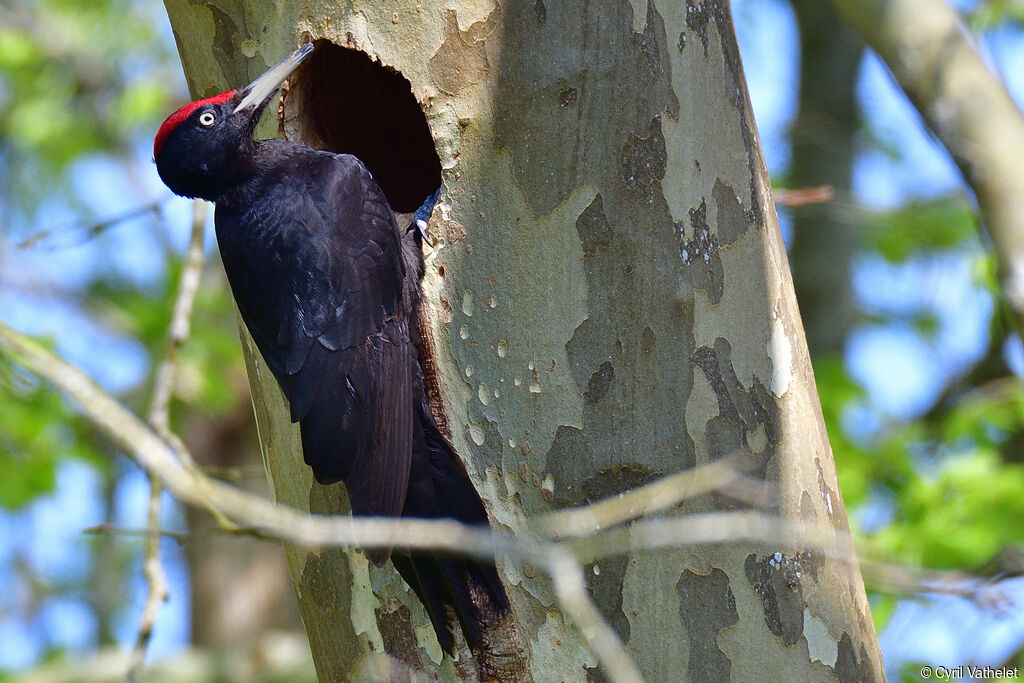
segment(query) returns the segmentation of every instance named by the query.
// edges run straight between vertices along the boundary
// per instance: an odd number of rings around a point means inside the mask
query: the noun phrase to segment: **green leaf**
[[[886,594],[872,594],[869,599],[874,624],[876,631],[881,632],[889,621],[898,603],[897,597]]]
[[[893,211],[878,213],[867,217],[865,224],[866,235],[869,241],[884,258],[891,262],[904,262],[911,256],[925,250],[942,250],[954,248],[977,236],[977,219],[974,210],[963,197],[951,196],[929,201],[914,202]]]
[[[4,420],[0,421],[0,473],[0,507],[19,508],[39,497],[53,492],[56,481],[56,470],[63,459],[74,457],[95,464],[107,465],[107,459],[100,454],[96,434],[91,425],[72,409],[56,391],[13,368],[5,358],[0,357],[0,414],[4,415]]]
[[[40,58],[40,52],[34,42],[23,34],[9,29],[0,29],[0,69],[7,70],[25,68]]]
[[[133,84],[123,90],[116,102],[114,109],[114,115],[119,124],[128,127],[136,127],[147,123],[166,110],[168,99],[166,89],[162,84],[141,82]]]

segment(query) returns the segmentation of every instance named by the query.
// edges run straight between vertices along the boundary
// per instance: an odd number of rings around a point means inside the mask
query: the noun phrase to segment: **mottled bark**
[[[364,52],[406,75],[428,121],[444,172],[444,190],[431,227],[438,241],[428,259],[425,285],[439,393],[455,442],[499,529],[523,532],[531,515],[613,494],[656,477],[737,452],[745,454],[757,476],[779,485],[778,513],[790,518],[829,521],[843,532],[847,526],[746,89],[727,2],[478,2],[243,2],[206,5],[167,0],[193,95],[204,95],[242,84],[305,39],[326,39]],[[649,680],[759,680],[879,679],[884,675],[857,565],[810,552],[784,552],[766,543],[730,543],[626,554],[590,567],[594,597]],[[374,568],[358,553],[287,549],[319,675],[324,680],[368,679],[395,663],[446,678],[481,674],[472,661],[442,658],[421,607],[394,572]],[[502,679],[587,681],[598,660],[559,610],[549,578],[529,565],[500,561],[522,640],[505,661],[484,663]],[[279,390],[247,340],[243,339],[266,462],[277,500],[318,512],[344,509],[343,489],[315,485],[298,452],[298,430],[289,423]],[[304,115],[302,98],[328,92],[359,108],[361,93],[342,82],[305,82],[301,71],[282,112],[282,128],[293,139],[326,139]],[[680,513],[730,508],[722,496],[707,496],[680,507]]]

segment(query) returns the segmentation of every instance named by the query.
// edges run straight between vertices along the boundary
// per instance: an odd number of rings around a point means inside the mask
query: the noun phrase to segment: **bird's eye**
[[[200,124],[206,127],[212,126],[215,121],[215,116],[213,112],[207,111],[200,114],[199,119],[198,118]]]

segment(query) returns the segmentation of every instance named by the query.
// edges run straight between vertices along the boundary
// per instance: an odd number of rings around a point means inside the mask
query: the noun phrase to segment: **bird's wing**
[[[399,516],[406,496],[412,445],[411,347],[408,313],[401,299],[403,271],[399,233],[386,200],[367,170],[352,156],[319,154],[310,156],[299,181],[287,172],[268,177],[262,197],[255,206],[275,207],[273,211],[250,210],[236,217],[218,207],[217,224],[223,259],[243,318],[289,401],[292,420],[301,424],[304,457],[320,484],[344,479],[355,514]]]

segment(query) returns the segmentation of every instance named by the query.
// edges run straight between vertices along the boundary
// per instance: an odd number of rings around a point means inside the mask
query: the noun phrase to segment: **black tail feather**
[[[403,578],[413,589],[425,607],[441,646],[446,652],[453,653],[455,648],[449,610],[454,613],[471,648],[480,648],[483,644],[482,614],[472,600],[470,585],[474,581],[466,561],[460,558],[445,558],[434,553],[422,552],[410,555],[397,551],[392,553],[392,561]]]
[[[484,646],[484,623],[507,611],[510,605],[493,561],[461,557],[430,551],[409,551],[396,548],[392,555],[393,564],[424,605],[443,649],[451,654],[454,649],[454,640],[447,610],[454,611],[468,644],[475,649]],[[414,430],[414,447],[408,492],[402,517],[441,518],[450,517],[469,524],[487,524],[486,511],[463,466],[437,428],[425,402],[417,406]],[[487,595],[489,605],[478,604],[480,595]]]

